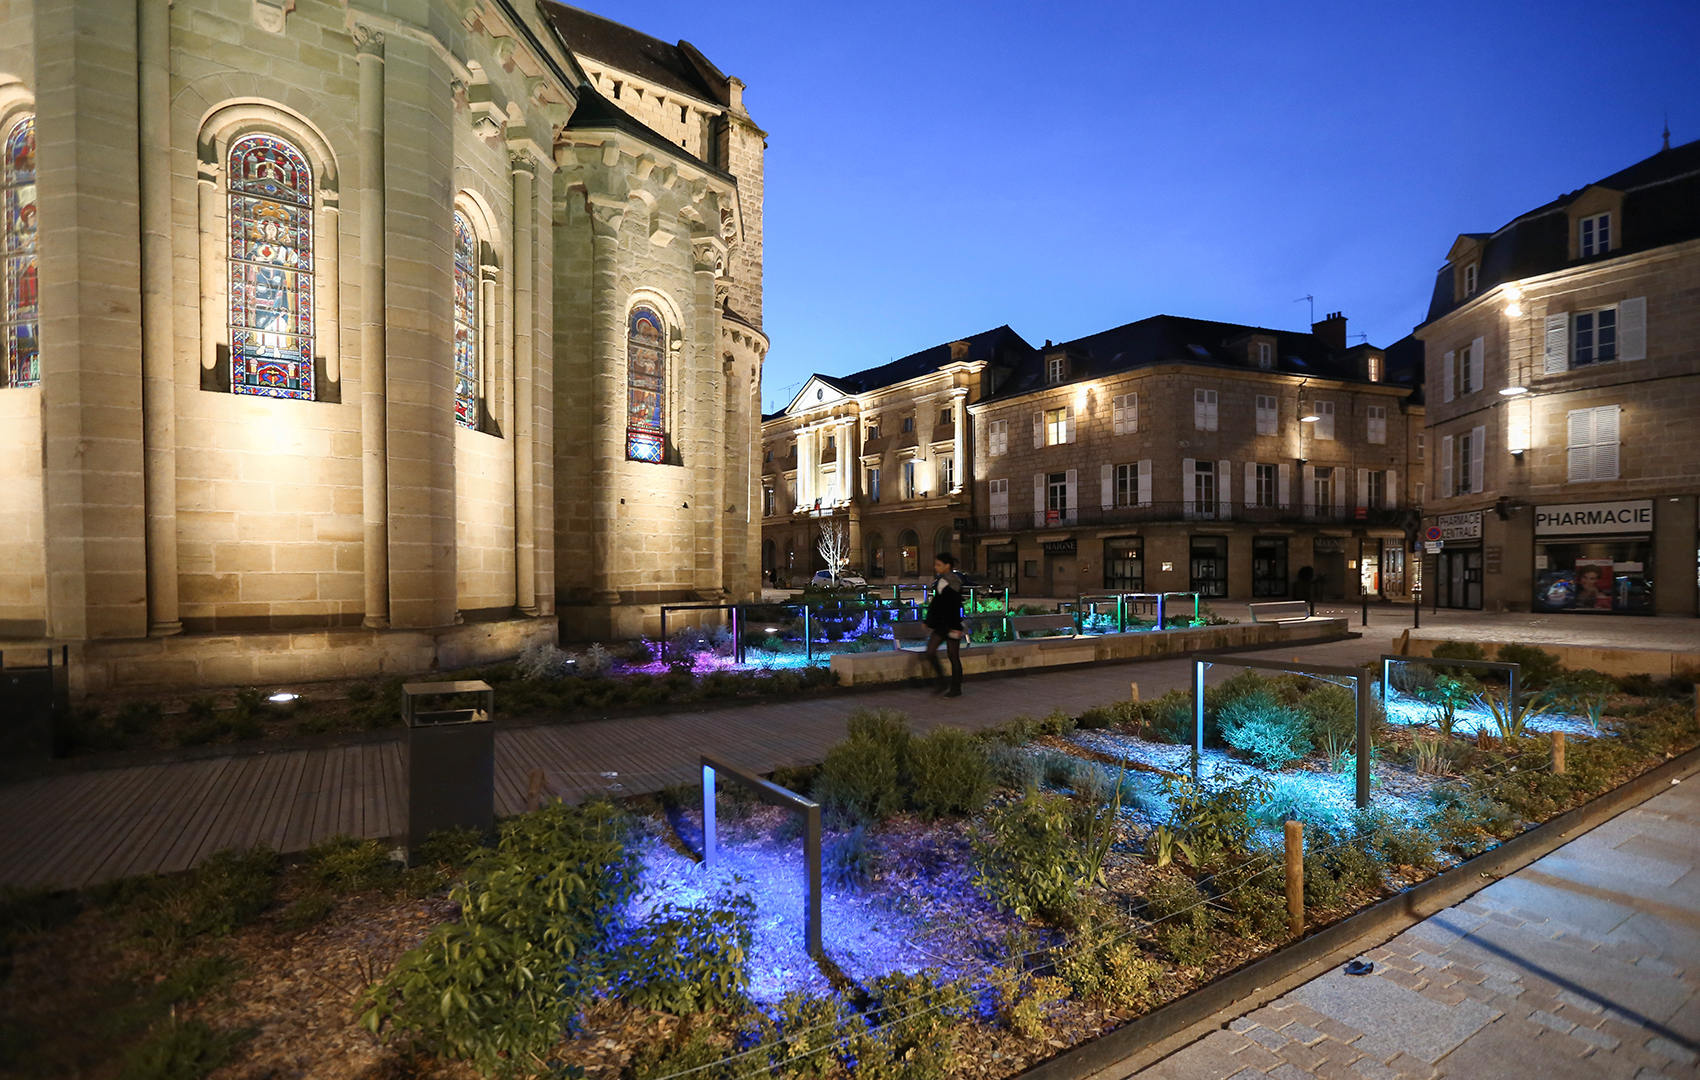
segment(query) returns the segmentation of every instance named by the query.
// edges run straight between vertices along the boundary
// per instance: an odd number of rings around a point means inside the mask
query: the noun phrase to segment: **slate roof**
[[[1492,234],[1486,234],[1478,277],[1477,297],[1500,284],[1591,262],[1601,262],[1700,237],[1700,139],[1658,153],[1584,187],[1565,194],[1512,220]],[[1615,222],[1622,246],[1592,258],[1572,260],[1568,257],[1569,223],[1567,208],[1577,197],[1594,184],[1624,193],[1622,222]],[[1464,303],[1454,301],[1453,267],[1449,263],[1438,272],[1425,325]]]
[[[814,376],[848,394],[861,393],[906,381],[934,371],[951,362],[951,342],[946,342],[875,367],[840,377]],[[1008,326],[1004,325],[960,340],[966,340],[969,346],[966,359],[991,361],[994,366],[1013,366],[1034,353],[1033,347]]]
[[[1346,352],[1337,352],[1314,333],[1280,330],[1165,315],[1158,315],[1034,352],[1002,386],[995,397],[1006,398],[1045,389],[1045,354],[1065,349],[1071,355],[1069,382],[1160,364],[1181,363],[1256,371],[1248,362],[1244,339],[1255,333],[1275,338],[1275,371],[1286,374],[1363,382]]]
[[[736,183],[736,178],[726,171],[705,162],[638,120],[598,93],[594,87],[586,83],[578,88],[578,101],[566,125],[567,130],[617,130],[626,132],[675,158],[697,166],[718,177]]]
[[[727,77],[686,40],[672,45],[606,18],[553,0],[542,0],[541,7],[567,46],[576,53],[611,64],[651,84],[686,93],[701,100],[727,105],[731,102]]]

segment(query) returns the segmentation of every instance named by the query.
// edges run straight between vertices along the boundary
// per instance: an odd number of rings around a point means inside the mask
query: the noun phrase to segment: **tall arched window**
[[[864,539],[864,548],[866,556],[867,577],[882,578],[886,577],[885,554],[883,544],[883,537],[878,533],[870,533]]]
[[[455,360],[455,419],[462,426],[478,429],[479,344],[479,240],[469,218],[460,208],[454,212],[454,338]]]
[[[34,116],[26,113],[14,121],[4,136],[4,161],[0,165],[0,215],[0,258],[3,262],[4,306],[0,311],[5,340],[5,385],[16,387],[32,386],[40,380],[38,284],[36,246],[37,225],[36,146]]]
[[[231,389],[233,393],[310,400],[314,399],[313,334],[313,176],[305,157],[294,145],[272,134],[250,134],[234,140],[229,149],[229,182]]]
[[[919,543],[917,533],[913,530],[905,530],[900,534],[898,542],[900,553],[900,573],[905,576],[913,576],[918,575],[920,567],[919,562]]]
[[[664,321],[652,308],[640,306],[633,309],[629,322],[628,349],[628,456],[630,460],[657,463],[663,462],[665,447],[665,373],[667,334]]]

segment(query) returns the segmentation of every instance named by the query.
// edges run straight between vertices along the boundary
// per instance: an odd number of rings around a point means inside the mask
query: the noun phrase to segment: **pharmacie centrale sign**
[[[1653,525],[1653,500],[1628,500],[1536,507],[1535,532],[1536,536],[1571,536],[1651,533]]]
[[[1482,511],[1472,511],[1470,512],[1441,515],[1435,519],[1442,532],[1442,541],[1457,541],[1482,539]]]

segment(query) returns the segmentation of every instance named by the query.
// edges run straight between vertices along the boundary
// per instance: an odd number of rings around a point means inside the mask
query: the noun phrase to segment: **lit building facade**
[[[1493,233],[1459,235],[1436,282],[1428,318],[1415,334],[1426,344],[1430,491],[1424,526],[1440,530],[1444,548],[1430,559],[1438,604],[1448,607],[1586,614],[1697,614],[1697,501],[1700,491],[1700,148],[1697,141],[1658,154],[1514,219]]]

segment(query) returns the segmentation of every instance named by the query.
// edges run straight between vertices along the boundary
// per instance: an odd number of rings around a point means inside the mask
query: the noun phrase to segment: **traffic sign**
[[[1432,543],[1441,542],[1443,539],[1443,531],[1438,525],[1428,526],[1425,532],[1425,540]]]
[[[1443,548],[1443,541],[1427,541],[1424,546],[1428,554],[1437,554],[1441,552]]]

